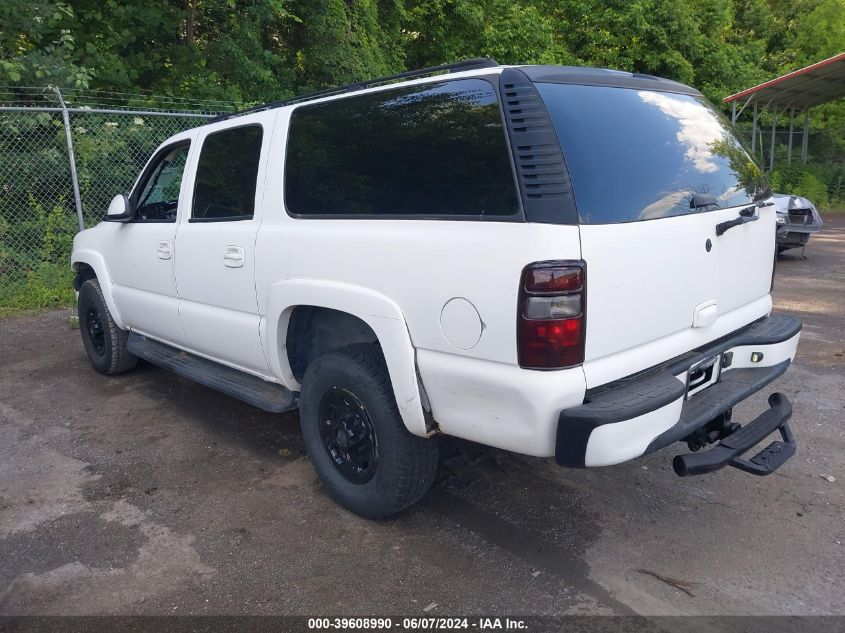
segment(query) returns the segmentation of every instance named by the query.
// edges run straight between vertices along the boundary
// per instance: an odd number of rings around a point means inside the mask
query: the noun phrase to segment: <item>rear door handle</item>
[[[245,258],[244,253],[244,248],[239,246],[226,246],[224,250],[224,256],[223,254],[224,263],[227,267],[238,268],[243,267]]]
[[[158,258],[163,260],[167,260],[171,259],[173,251],[173,245],[168,241],[160,241],[157,248],[157,252]]]
[[[734,219],[720,223],[716,225],[716,235],[721,236],[728,230],[734,227],[750,222],[758,220],[759,216],[756,212],[756,206],[752,206],[741,210],[738,217]]]

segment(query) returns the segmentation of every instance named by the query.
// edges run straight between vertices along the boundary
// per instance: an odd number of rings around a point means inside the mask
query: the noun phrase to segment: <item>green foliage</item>
[[[47,282],[52,278],[46,271],[63,270],[57,279],[66,281],[73,238],[79,227],[74,207],[64,132],[59,114],[5,113],[0,121],[0,272],[0,306],[23,308],[56,305],[73,297]],[[116,190],[128,191],[145,161],[162,140],[191,123],[188,118],[156,118],[151,122],[141,117],[77,113],[72,118],[76,160],[82,197],[86,204],[88,226],[96,223]],[[33,293],[33,306],[28,305],[24,299],[27,291]]]
[[[0,84],[42,85],[47,83],[129,91],[141,89],[180,96],[224,99],[242,103],[273,99],[302,91],[472,56],[491,55],[506,63],[572,63],[610,67],[664,76],[694,84],[714,99],[775,75],[838,53],[845,44],[845,0],[317,0],[48,0],[6,0],[0,4]]]
[[[404,51],[401,45],[401,27],[404,10],[401,3],[396,0],[358,0],[354,3],[343,0],[324,0],[320,3],[309,0],[295,0],[291,5],[291,12],[300,18],[296,21],[288,21],[288,33],[295,52],[296,67],[299,83],[308,88],[321,88],[401,71],[404,67]]]
[[[72,87],[87,87],[93,75],[92,70],[79,63],[75,37],[70,28],[69,20],[74,15],[68,4],[61,2],[43,2],[27,0],[4,0],[0,5],[0,85],[22,83],[32,85],[49,84]]]
[[[797,164],[778,166],[771,174],[772,189],[777,192],[798,195],[807,198],[820,209],[837,208],[845,207],[845,168],[832,166],[802,166]]]
[[[19,277],[11,278],[0,277],[0,318],[17,315],[36,310],[73,305],[74,300],[73,273],[68,265],[64,262],[60,264],[50,263],[43,263]]]

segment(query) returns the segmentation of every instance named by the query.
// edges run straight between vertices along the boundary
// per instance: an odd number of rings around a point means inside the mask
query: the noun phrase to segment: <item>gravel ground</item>
[[[304,454],[296,415],[270,415],[146,364],[123,376],[106,378],[92,371],[66,310],[0,321],[4,353],[0,368],[0,614],[390,614],[399,615],[492,614],[845,614],[845,458],[845,357],[845,216],[832,216],[801,257],[797,254],[779,259],[775,299],[778,308],[802,317],[805,327],[797,360],[786,376],[735,410],[736,420],[747,420],[765,407],[766,395],[779,389],[794,401],[798,454],[774,475],[761,479],[733,470],[682,480],[670,470],[674,447],[616,467],[578,471],[559,469],[551,461],[518,456],[455,440],[444,441],[438,484],[419,506],[390,521],[366,521],[345,512],[325,497]]]

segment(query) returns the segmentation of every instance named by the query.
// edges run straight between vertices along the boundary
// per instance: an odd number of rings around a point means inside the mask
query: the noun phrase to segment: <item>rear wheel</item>
[[[127,340],[128,332],[119,328],[110,314],[97,279],[89,279],[83,283],[79,291],[78,304],[79,325],[85,349],[92,364],[97,371],[104,374],[117,374],[132,369],[137,363],[137,358],[127,350]]]
[[[382,518],[399,512],[419,500],[431,486],[435,473],[437,461],[437,449],[435,440],[414,436],[406,430],[396,405],[388,372],[378,347],[371,344],[360,344],[325,353],[309,365],[302,382],[300,405],[300,419],[306,449],[317,473],[330,496],[348,510],[369,518]]]

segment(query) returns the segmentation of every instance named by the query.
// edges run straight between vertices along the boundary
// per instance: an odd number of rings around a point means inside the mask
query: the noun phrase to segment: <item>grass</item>
[[[0,277],[0,318],[22,315],[45,309],[67,307],[71,306],[76,302],[73,287],[73,273],[68,264],[42,264],[37,270],[26,273],[22,278]]]

